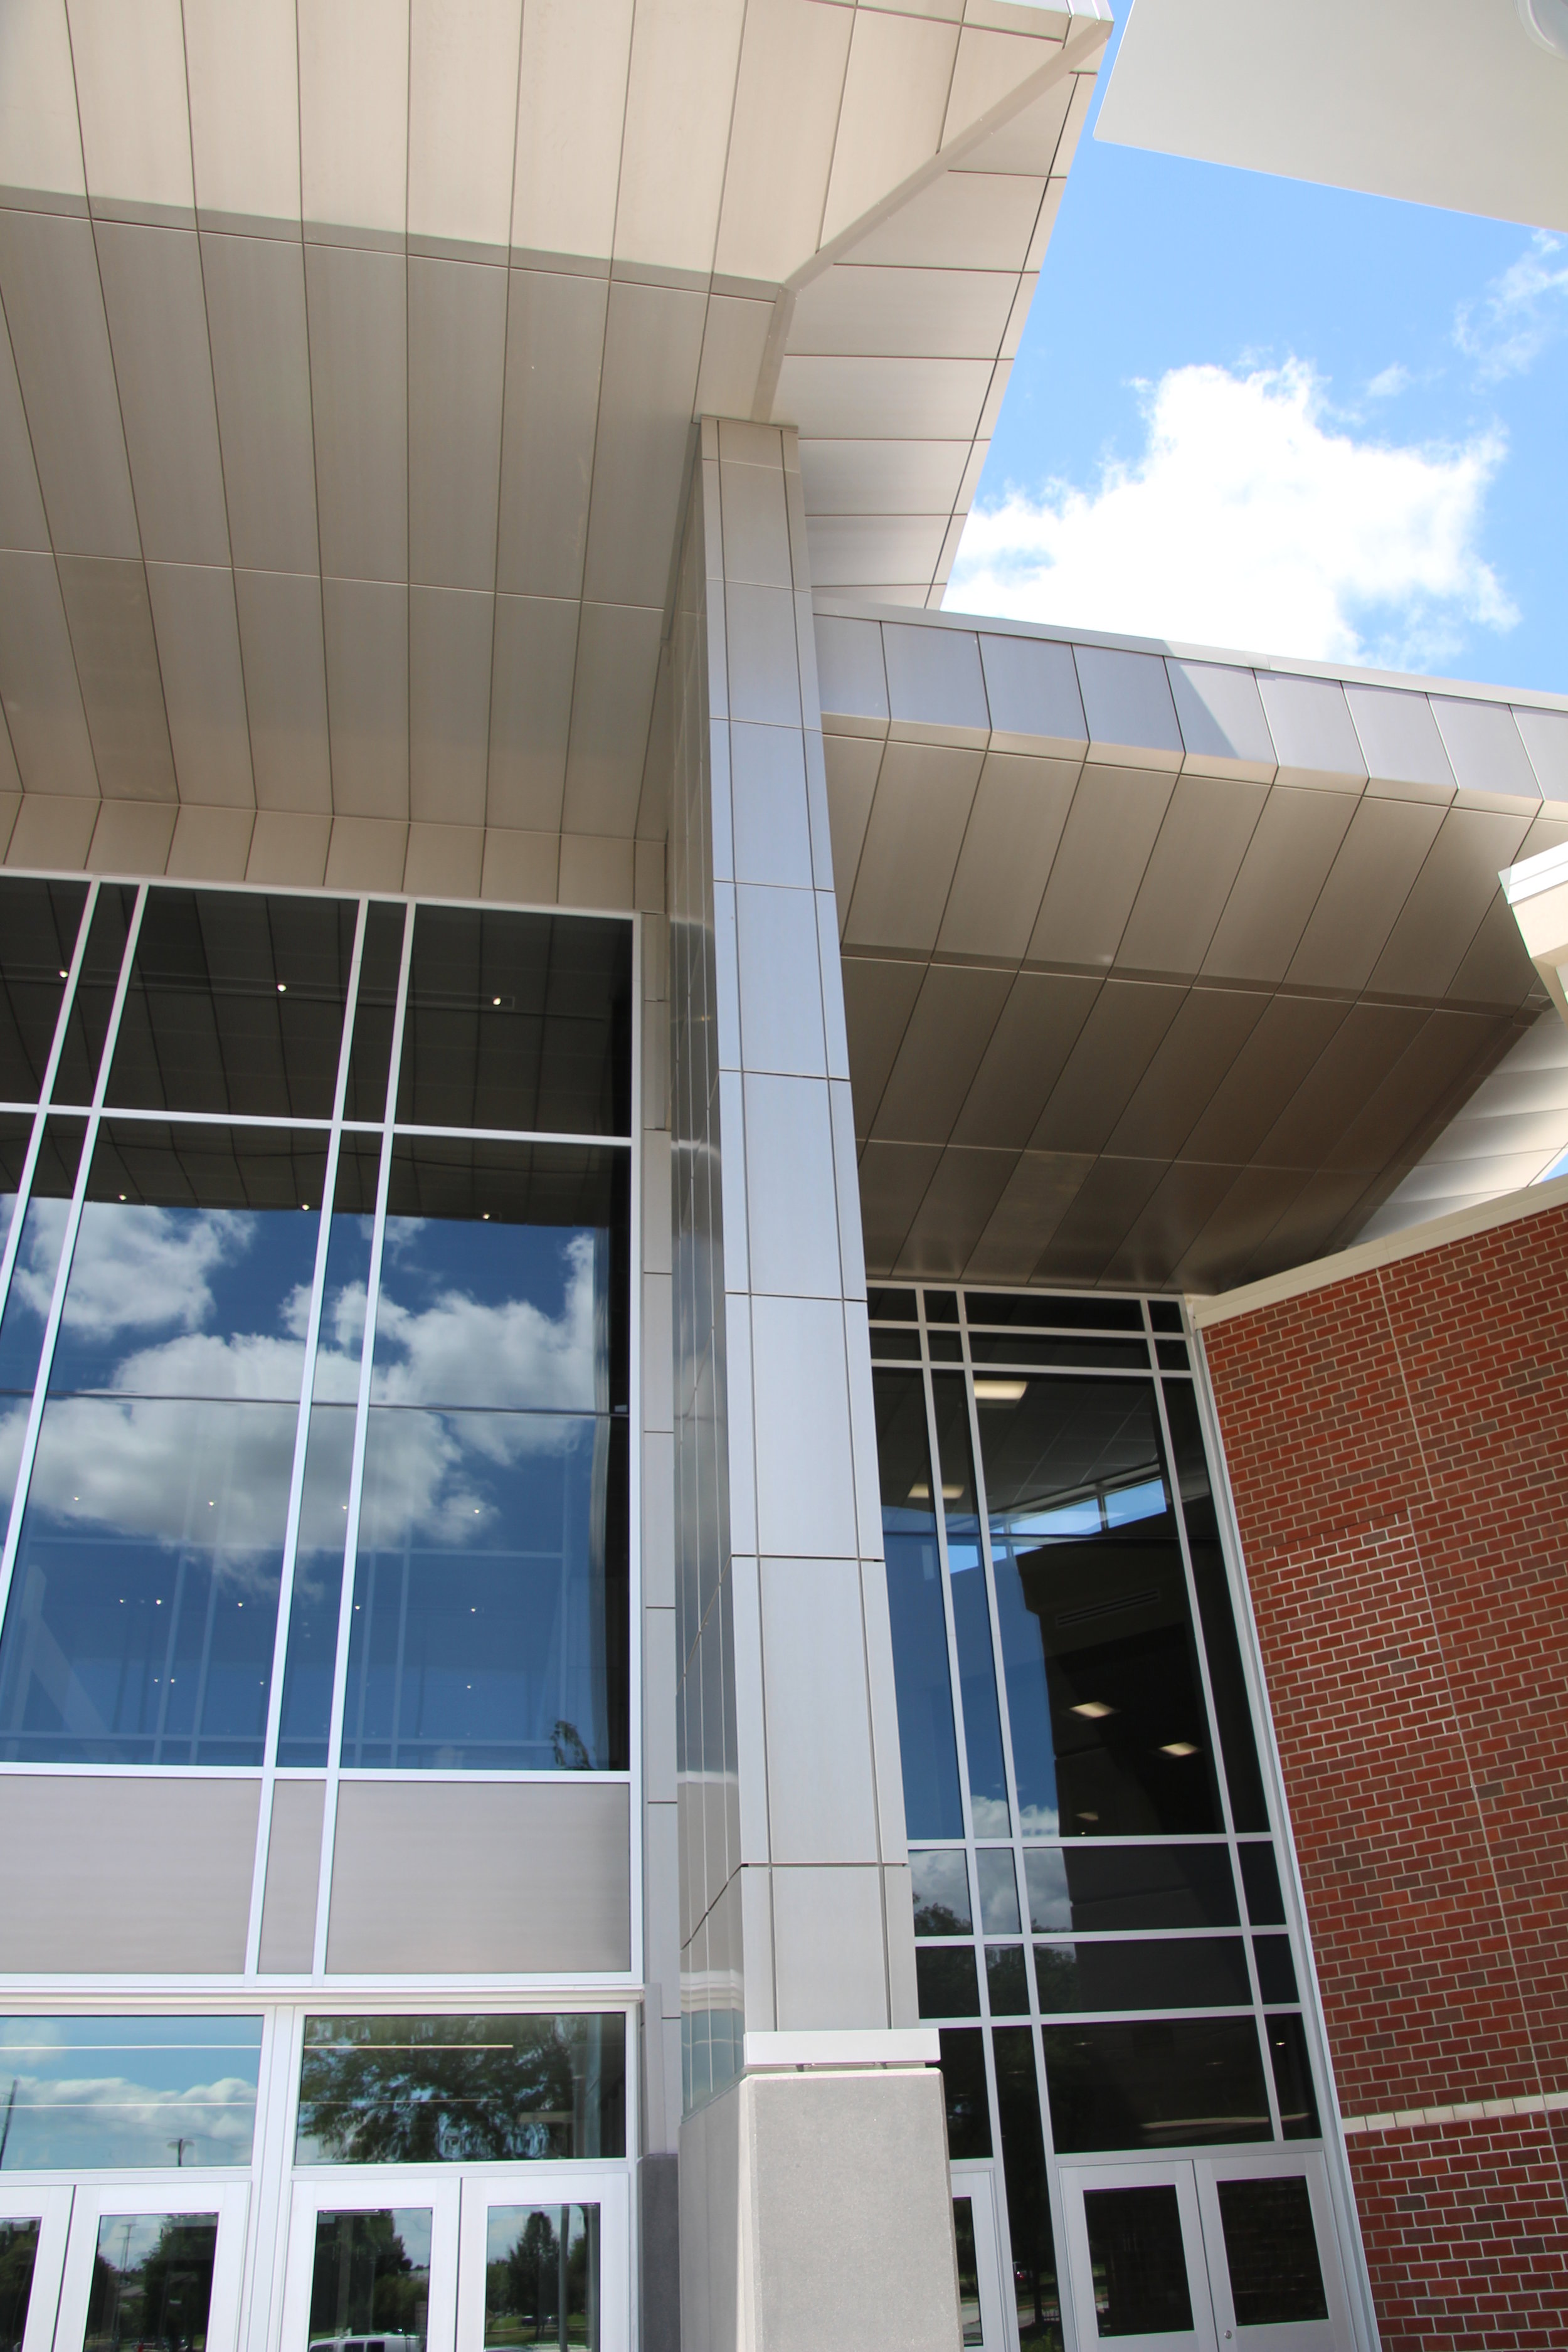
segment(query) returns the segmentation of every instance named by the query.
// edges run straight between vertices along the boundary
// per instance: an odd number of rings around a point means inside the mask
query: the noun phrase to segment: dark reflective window
[[[9,2119],[0,2165],[5,2171],[168,2168],[177,2142],[180,2167],[247,2166],[251,2158],[262,2028],[260,2017],[128,2017],[29,2015],[0,2018],[0,2082],[6,2083]]]
[[[916,1837],[958,1837],[963,1834],[947,1643],[923,1381],[919,1374],[877,1372],[874,1381],[883,1527],[908,1832]]]
[[[1054,2240],[1050,2218],[1033,2032],[1027,2027],[994,2028],[993,2037],[1002,2150],[1020,2343],[1034,2352],[1060,2352],[1062,2336]]]
[[[1045,2012],[1104,2012],[1250,2005],[1251,1995],[1244,1947],[1239,1937],[1196,1937],[1180,1940],[1036,1945],[1035,1960],[1040,2008]]]
[[[1098,1932],[1234,1926],[1239,1921],[1229,1851],[1218,1845],[1026,1850],[1025,1865],[1031,1926],[1037,1935],[1058,1931]]]
[[[302,2163],[502,2162],[622,2156],[625,2152],[625,2020],[621,2013],[566,2015],[308,2017],[300,2078],[296,2159]]]
[[[1177,2189],[1166,2182],[1148,2186],[1085,2190],[1084,2210],[1092,2277],[1098,2336],[1103,2340],[1130,2336],[1186,2332],[1192,2328],[1193,2319]]]
[[[1218,1527],[1194,1395],[1190,1386],[1165,1382],[1163,1389],[1177,1482],[1189,1543],[1211,1685],[1235,1826],[1241,1831],[1264,1831],[1269,1826],[1231,1594],[1220,1544]]]
[[[333,1106],[356,915],[354,904],[319,898],[157,887],[150,891],[139,935],[106,1097],[115,1107],[273,1117],[329,1118]]]
[[[0,2352],[20,2352],[26,2326],[40,2225],[36,2219],[0,2221]]]
[[[935,1377],[933,1394],[972,1812],[977,1837],[1007,1836],[1011,1826],[996,1688],[991,1620],[973,1465],[966,1384],[961,1375]]]
[[[957,1332],[927,1331],[927,1351],[934,1363],[961,1363],[963,1360],[963,1342]]]
[[[45,1332],[53,1297],[86,1129],[84,1120],[52,1116],[46,1123],[17,1246],[4,1316],[0,1320],[0,1394],[30,1396],[37,1378]],[[17,1423],[15,1407],[0,1406],[11,1436],[5,1454],[9,1479],[14,1483],[26,1410]]]
[[[1156,1356],[1161,1370],[1167,1372],[1184,1373],[1191,1370],[1185,1342],[1162,1339],[1156,1342]]]
[[[4,1248],[14,1216],[34,1121],[30,1114],[19,1113],[0,1113],[0,1251]]]
[[[1144,1341],[1019,1338],[971,1332],[970,1355],[976,1365],[1015,1364],[1023,1367],[1142,1371],[1148,1368],[1148,1351]]]
[[[924,1294],[925,1311],[927,1322],[932,1324],[956,1324],[959,1318],[956,1294],[951,1291],[928,1290]]]
[[[1174,1300],[1156,1300],[1149,1301],[1149,1311],[1152,1327],[1157,1332],[1181,1333],[1183,1329],[1182,1309]]]
[[[1300,2015],[1289,2013],[1271,2016],[1266,2020],[1266,2034],[1269,2047],[1283,2134],[1287,2139],[1320,2137],[1320,2125],[1303,2023]]]
[[[491,2206],[487,2214],[484,2334],[484,2352],[510,2352],[510,2347],[552,2343],[599,2352],[599,2208],[595,2203],[547,2206]]]
[[[1235,2315],[1238,2326],[1282,2325],[1329,2317],[1307,2180],[1300,2175],[1282,2178],[1221,2180],[1216,2187]]]
[[[972,1932],[972,1914],[965,1855],[961,1849],[914,1850],[910,1853],[916,1937],[946,1937]]]
[[[916,1955],[920,2015],[923,2019],[980,2016],[980,2004],[974,1951],[971,1946],[921,1946]]]
[[[982,2315],[972,2196],[954,2197],[952,2205],[959,2294],[961,2344],[965,2347],[980,2347],[984,2342],[984,2323]]]
[[[1001,1294],[970,1291],[965,1294],[965,1316],[970,1326],[1015,1326],[1046,1329],[1122,1331],[1142,1331],[1144,1325],[1137,1301],[1105,1297],[1067,1297],[1047,1293]]]
[[[884,1321],[913,1323],[917,1321],[917,1295],[913,1290],[872,1287],[868,1294],[869,1318],[874,1321]]]
[[[0,883],[0,1099],[26,1103],[39,1099],[87,891],[86,884],[8,877]]]
[[[367,908],[343,1113],[346,1119],[380,1121],[384,1118],[391,1051],[406,913],[404,905],[374,901]]]
[[[1021,1945],[987,1946],[985,1955],[989,2007],[994,2017],[1026,2016],[1030,2009],[1024,1950]]]
[[[89,925],[81,964],[68,1018],[52,1097],[58,1103],[89,1105],[92,1100],[137,895],[135,885],[101,885]]]
[[[1261,1996],[1266,2004],[1294,2003],[1300,1998],[1289,1937],[1279,1935],[1254,1937],[1253,1947]]]
[[[143,2352],[148,2345],[177,2347],[180,2352],[205,2352],[217,2235],[217,2214],[108,2214],[100,2220],[82,2352],[120,2352],[128,2346]]]
[[[1222,1827],[1176,1522],[1163,1478],[1152,1381],[976,1381],[976,1391],[1019,1801],[1026,1833],[1101,1836],[1210,1831]]]
[[[284,1768],[322,1767],[327,1763],[339,1627],[355,1416],[352,1405],[313,1405],[310,1412],[292,1590],[277,1760]]]
[[[921,1339],[918,1331],[903,1329],[875,1329],[871,1335],[872,1356],[879,1360],[919,1362],[921,1354]]]
[[[393,2338],[398,2352],[424,2352],[428,2329],[432,2208],[412,2208],[317,2212],[310,2311],[310,2352],[347,2352],[350,2336],[361,2338],[357,2352],[370,2352],[362,2340],[369,2331]]]
[[[992,2147],[983,2035],[979,2030],[943,2031],[939,2034],[940,2062],[945,2097],[950,2158],[956,2160],[991,2157]]]
[[[1249,1924],[1257,1927],[1285,1924],[1284,1902],[1275,1855],[1271,1844],[1246,1843],[1237,1848]]]
[[[397,1106],[398,1120],[419,1126],[548,1131],[582,1135],[630,1134],[630,924],[588,918],[422,907],[416,908]]]
[[[1055,2145],[1062,2154],[1268,2139],[1272,2135],[1257,2030],[1251,2017],[1044,2027],[1046,2069]]]

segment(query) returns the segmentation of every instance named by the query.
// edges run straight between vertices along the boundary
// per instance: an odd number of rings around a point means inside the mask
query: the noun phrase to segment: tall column
[[[941,2084],[920,2032],[874,1424],[863,1257],[804,518],[793,431],[705,420],[685,526],[667,688],[672,745],[670,994],[676,1616],[685,2116],[680,2130],[681,2309],[688,2352],[819,2346],[825,2330],[861,2347],[952,2352],[958,2326]]]

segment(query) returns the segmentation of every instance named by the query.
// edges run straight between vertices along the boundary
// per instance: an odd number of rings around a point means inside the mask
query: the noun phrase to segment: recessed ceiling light
[[[974,1394],[978,1403],[1015,1403],[1022,1399],[1026,1391],[1027,1382],[1023,1380],[999,1379],[977,1377],[974,1381]]]
[[[1100,1720],[1116,1713],[1117,1709],[1110,1704],[1096,1700],[1090,1700],[1074,1706],[1071,1710],[1076,1716],[1091,1720]]]
[[[918,1482],[910,1488],[908,1499],[918,1501],[929,1501],[931,1497],[931,1489],[929,1482]]]
[[[277,984],[277,992],[287,992],[287,984],[280,982]]]
[[[1182,1740],[1162,1744],[1161,1752],[1176,1759],[1185,1759],[1199,1753],[1197,1747],[1193,1743]]]

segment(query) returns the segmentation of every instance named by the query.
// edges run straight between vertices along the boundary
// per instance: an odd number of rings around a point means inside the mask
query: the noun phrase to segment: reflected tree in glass
[[[216,2215],[110,2215],[100,2221],[83,2352],[121,2352],[121,2347],[163,2347],[163,2352],[203,2352],[206,2342],[217,2230]]]
[[[311,2352],[323,2346],[341,2346],[348,2336],[373,2330],[402,2339],[398,2352],[423,2352],[428,2320],[431,2210],[423,2209],[319,2212],[317,2216],[310,2318]]]
[[[624,2148],[625,2019],[617,2014],[550,2017],[403,2017],[308,2019],[300,2080],[297,2157],[303,2162],[393,2163],[510,2161],[622,2154]]]
[[[595,2205],[490,2208],[488,2219],[484,2346],[487,2352],[511,2352],[511,2347],[549,2345],[596,2352],[599,2342],[599,2208]]]
[[[19,2352],[26,2329],[40,2228],[37,2220],[0,2221],[0,2352]]]

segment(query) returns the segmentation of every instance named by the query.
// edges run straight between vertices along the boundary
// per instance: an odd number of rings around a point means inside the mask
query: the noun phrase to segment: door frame
[[[1208,2257],[1191,2155],[1160,2156],[1081,2160],[1058,2159],[1064,2210],[1067,2270],[1078,2339],[1085,2352],[1103,2341],[1116,2344],[1119,2352],[1220,2352],[1218,2328],[1208,2284]],[[1084,2202],[1085,2191],[1171,2186],[1176,2192],[1193,2321],[1192,2329],[1100,2337],[1096,2322],[1092,2269]]]
[[[426,2352],[455,2352],[460,2181],[455,2168],[366,2167],[295,2178],[288,2198],[284,2247],[285,2269],[279,2323],[280,2343],[308,2352],[317,2217],[321,2211],[348,2212],[425,2209],[431,2212],[429,2289],[426,2335]]]
[[[110,2183],[102,2180],[77,2185],[72,2195],[68,2233],[53,2340],[57,2352],[81,2352],[89,2306],[94,2263],[100,2222],[117,2217],[217,2213],[217,2231],[206,2341],[207,2352],[238,2352],[250,2189],[248,2180],[220,2179],[195,2171],[178,2170],[168,2174],[127,2172]]]
[[[951,2189],[953,2200],[970,2200],[974,2235],[977,2281],[983,2336],[979,2352],[1017,2352],[1016,2310],[1004,2284],[1007,2273],[994,2165],[983,2162],[951,2166]]]
[[[9,2177],[0,2181],[0,2223],[35,2220],[40,2224],[26,2323],[21,2341],[21,2352],[53,2352],[69,2235],[73,2193],[71,2186],[18,2187]]]
[[[457,2352],[483,2352],[485,2278],[488,2249],[487,2212],[493,2206],[544,2207],[594,2203],[600,2210],[598,2310],[600,2352],[631,2352],[630,2204],[628,2177],[624,2164],[601,2167],[589,2158],[518,2167],[465,2170],[461,2184],[461,2218],[457,2306]]]
[[[1217,2150],[1194,2159],[1201,2221],[1209,2255],[1208,2268],[1221,2350],[1241,2339],[1235,2317],[1217,2189],[1225,2179],[1302,2177],[1306,2178],[1328,2314],[1327,2321],[1248,2326],[1244,2335],[1248,2352],[1318,2352],[1325,2343],[1350,2347],[1354,2342],[1347,2287],[1336,2232],[1324,2152],[1315,2147],[1294,2147],[1289,2142],[1258,2148],[1254,2155]]]

